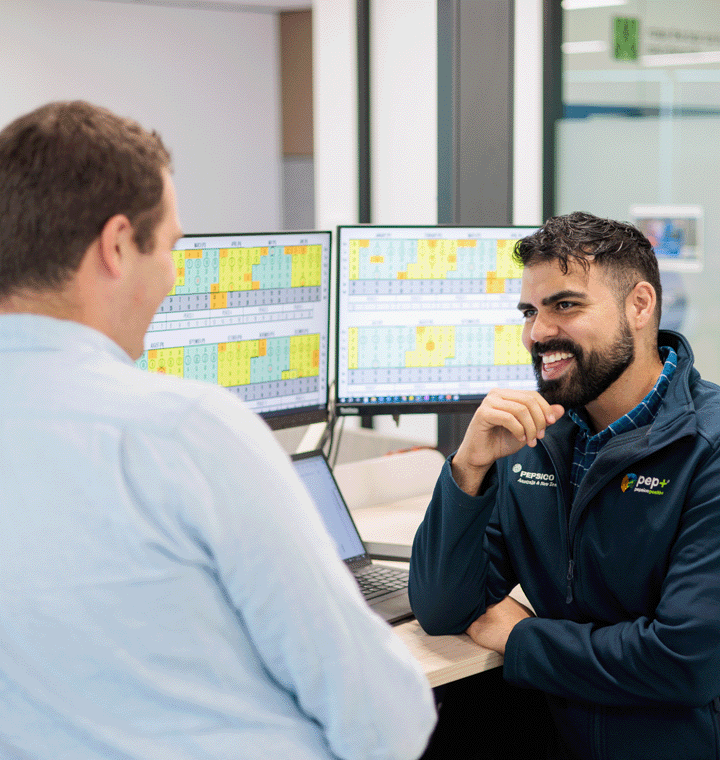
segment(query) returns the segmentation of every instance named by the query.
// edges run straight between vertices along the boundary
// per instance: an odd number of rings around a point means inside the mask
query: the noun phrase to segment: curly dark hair
[[[531,266],[541,262],[556,261],[565,275],[571,265],[579,265],[587,270],[592,262],[605,270],[620,302],[622,302],[638,281],[646,281],[652,285],[657,295],[656,324],[660,324],[662,289],[657,259],[650,242],[636,227],[629,224],[598,217],[585,212],[575,212],[567,215],[551,217],[538,231],[518,241],[513,254],[516,262],[523,266]]]
[[[136,245],[144,253],[152,248],[155,230],[163,215],[163,169],[170,169],[170,155],[158,135],[147,131],[134,121],[120,117],[105,109],[82,101],[51,103],[19,118],[0,131],[0,298],[22,288],[40,289],[61,287],[77,270],[86,250],[99,235],[108,219],[117,214],[125,214],[133,226]]]

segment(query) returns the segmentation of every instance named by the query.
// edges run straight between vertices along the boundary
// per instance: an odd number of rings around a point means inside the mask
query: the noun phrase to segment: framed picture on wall
[[[656,253],[661,271],[690,272],[698,272],[703,270],[703,209],[699,206],[661,206],[633,206],[630,211],[631,220],[650,240]]]

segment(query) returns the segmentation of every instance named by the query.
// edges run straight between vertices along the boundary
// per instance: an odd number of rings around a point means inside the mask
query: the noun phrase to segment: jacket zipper
[[[566,594],[566,603],[570,605],[573,601],[573,585],[575,561],[571,556],[568,563]],[[568,549],[571,553],[571,548],[569,545],[569,534],[568,536]]]
[[[565,507],[565,520],[566,540],[568,555],[568,562],[566,574],[566,604],[571,604],[574,600],[573,584],[574,580],[575,562],[573,558],[573,551],[569,527],[570,518],[570,514],[572,510],[572,503],[567,510],[567,501],[562,484],[558,475],[558,468],[551,452],[546,445],[542,444],[553,466],[557,478],[558,492],[561,502]]]

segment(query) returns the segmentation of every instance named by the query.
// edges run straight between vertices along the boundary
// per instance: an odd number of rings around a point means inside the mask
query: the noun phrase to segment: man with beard
[[[410,595],[417,619],[430,634],[467,632],[478,644],[504,654],[504,688],[524,706],[520,722],[498,729],[484,719],[491,708],[482,675],[452,687],[443,695],[439,726],[426,757],[452,756],[449,738],[462,736],[464,757],[530,757],[699,760],[718,756],[720,745],[720,388],[699,378],[688,343],[680,334],[659,330],[661,290],[657,262],[649,241],[632,226],[580,213],[550,219],[538,232],[518,242],[515,256],[524,266],[519,307],[524,319],[523,344],[531,353],[539,391],[493,390],[475,412],[459,450],[446,463],[412,551]],[[533,611],[508,595],[520,583]],[[497,756],[486,749],[497,730],[503,731]],[[531,733],[522,745],[523,725]]]

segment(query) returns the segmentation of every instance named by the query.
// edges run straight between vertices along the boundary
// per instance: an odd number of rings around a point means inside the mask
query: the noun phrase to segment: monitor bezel
[[[542,224],[532,225],[499,224],[495,225],[452,224],[370,224],[342,224],[337,226],[335,241],[335,360],[334,365],[335,377],[334,390],[335,388],[334,409],[336,416],[361,416],[417,414],[471,413],[480,405],[487,394],[483,393],[475,396],[466,396],[457,400],[441,400],[434,397],[421,401],[404,402],[394,397],[388,397],[386,402],[353,402],[340,400],[338,382],[340,371],[340,311],[341,273],[341,230],[391,229],[424,230],[436,228],[444,230],[463,229],[484,230],[505,229],[526,230],[528,235],[538,230]]]
[[[327,346],[325,366],[325,400],[323,404],[295,407],[286,410],[278,409],[267,411],[254,410],[266,423],[273,430],[279,430],[329,421],[331,400],[330,395],[330,357],[333,340],[331,328],[333,274],[333,230],[296,230],[208,233],[184,233],[172,249],[178,251],[176,247],[182,239],[220,237],[282,236],[289,235],[294,236],[322,234],[328,236],[328,292],[326,321],[327,327]]]

